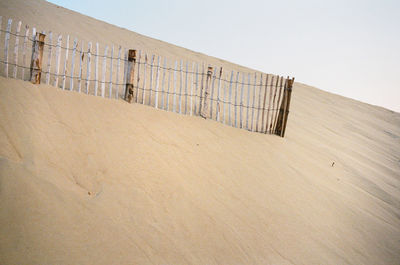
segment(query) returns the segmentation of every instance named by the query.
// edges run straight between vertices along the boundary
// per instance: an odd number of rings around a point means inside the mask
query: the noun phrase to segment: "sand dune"
[[[289,120],[285,138],[249,132],[225,126],[213,121],[157,110],[147,106],[64,91],[45,85],[36,86],[24,81],[0,78],[0,264],[400,264],[400,114],[322,91],[312,87],[295,83]],[[216,60],[172,45],[137,35],[137,39],[123,39],[119,32],[126,31],[70,11],[53,12],[54,5],[38,1],[41,8],[34,12],[46,12],[45,23],[62,32],[66,18],[83,23],[74,22],[71,27],[85,37],[94,24],[99,25],[91,37],[98,39],[111,32],[122,41],[143,41],[143,47],[153,47],[163,52],[183,56],[202,56],[201,60]],[[0,3],[1,10],[16,17],[33,2],[12,1]],[[25,14],[21,19],[35,21],[33,15]]]

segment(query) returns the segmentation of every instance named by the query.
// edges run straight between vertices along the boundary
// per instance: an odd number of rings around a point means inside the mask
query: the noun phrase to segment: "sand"
[[[289,120],[285,138],[249,132],[222,125],[214,121],[167,112],[146,106],[64,91],[45,85],[35,86],[26,81],[0,78],[0,264],[400,264],[400,114],[395,112],[322,91],[299,83],[295,83]],[[61,13],[50,12],[55,6],[38,0],[47,17],[56,27],[70,16],[88,26],[100,22],[64,9]],[[154,40],[162,52],[175,51],[189,57],[196,53]],[[1,2],[2,14],[6,5],[18,7],[7,11],[17,15],[24,1]],[[121,29],[108,25],[91,34],[100,38],[109,26],[118,39]],[[82,26],[82,36],[86,29]]]

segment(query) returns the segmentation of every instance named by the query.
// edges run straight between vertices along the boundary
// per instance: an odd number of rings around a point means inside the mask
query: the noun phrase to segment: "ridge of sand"
[[[147,106],[64,91],[45,85],[36,86],[24,81],[0,78],[0,235],[0,264],[396,264],[400,259],[400,202],[399,181],[400,133],[399,114],[296,84],[287,138],[263,135],[225,126],[213,121],[157,110]]]

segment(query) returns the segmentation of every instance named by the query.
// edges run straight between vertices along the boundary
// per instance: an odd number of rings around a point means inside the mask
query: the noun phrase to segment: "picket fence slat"
[[[27,24],[25,27],[24,41],[23,43],[22,54],[23,58],[21,76],[23,81],[24,79],[25,81],[25,77],[26,59],[26,50],[29,32],[29,27]]]
[[[168,111],[169,111],[169,101],[170,91],[171,75],[171,70],[169,66],[168,68],[168,83],[167,88],[166,103],[165,109]]]
[[[247,87],[247,104],[246,109],[247,107],[246,114],[246,129],[249,130],[249,117],[250,101],[250,85],[251,81],[250,77],[250,73],[248,73],[248,79],[247,77],[248,82]]]
[[[158,56],[157,61],[156,78],[155,96],[155,103],[154,105],[157,110],[158,108],[158,98],[159,94],[158,96],[159,90],[158,92],[159,88],[159,78],[160,62],[160,56]]]
[[[179,114],[182,114],[182,106],[181,108],[182,102],[182,90],[183,76],[182,61],[181,59],[180,64],[180,81],[179,98]]]
[[[279,80],[279,76],[276,77],[277,79],[275,84],[274,93],[272,107],[272,115],[270,127],[270,128],[271,133],[274,129],[274,121],[275,105],[276,95],[278,88]]]
[[[253,93],[252,102],[252,106],[251,123],[251,131],[254,131],[254,115],[255,101],[256,89],[257,77],[257,73],[255,73],[254,76]]]
[[[95,57],[95,80],[94,78],[95,85],[94,92],[95,96],[97,96],[98,90],[98,66],[99,50],[99,43],[96,43],[96,51],[94,55]]]
[[[62,89],[65,90],[66,77],[67,71],[67,66],[69,50],[69,40],[70,36],[68,35],[67,34],[66,47],[65,54],[64,65],[63,76],[62,85]]]
[[[112,87],[113,71],[113,57],[114,49],[114,45],[112,45],[110,57],[110,67],[109,84],[109,97],[111,100],[112,96]]]
[[[262,125],[261,129],[262,127],[261,131],[261,133],[264,127],[264,121],[265,107],[266,101],[267,89],[268,79],[268,75],[266,75],[265,87],[264,92],[263,108],[262,111],[262,121],[261,125],[262,123],[261,127]]]
[[[193,88],[194,76],[194,72],[195,64],[193,61],[191,71],[191,81],[189,82],[190,86],[190,115],[191,117],[193,114]]]
[[[188,102],[188,62],[186,62],[186,66],[185,79],[185,109],[184,113],[185,115],[187,114]]]
[[[217,70],[218,69],[214,68],[212,79],[212,82],[210,94],[210,119],[213,119],[213,110],[214,94],[215,86],[215,82],[217,71]]]
[[[226,105],[227,98],[226,100],[227,95],[226,90],[226,83],[224,79],[222,90],[223,90],[223,96],[222,113],[222,123],[225,124],[226,124],[226,120],[225,122],[226,116],[226,107],[227,103]]]
[[[270,114],[271,105],[272,93],[272,89],[274,81],[274,76],[272,76],[271,79],[269,93],[269,100],[267,112],[267,117],[266,128],[266,132],[270,133],[269,125],[270,123],[270,118],[269,120]]]
[[[283,77],[281,77],[280,80],[280,84],[279,89],[277,102],[276,106],[275,110],[276,109],[275,113],[274,126],[275,130],[274,133],[276,133],[276,127],[279,111],[280,100],[281,94],[283,83]]]
[[[238,127],[237,124],[238,119],[237,118],[238,115],[237,114],[238,110],[237,112],[238,102],[238,96],[239,80],[239,72],[237,72],[236,79],[235,97],[235,104],[234,108],[235,118],[235,125],[236,129]]]
[[[177,65],[177,61],[175,61],[175,65],[173,75],[173,110],[171,111],[176,112],[176,79]]]
[[[218,81],[217,94],[217,98],[216,115],[216,119],[219,123],[220,119],[220,95],[221,79],[222,71],[222,67],[220,67],[220,71]]]
[[[9,44],[10,36],[12,21],[12,19],[9,19],[8,22],[5,35],[4,53],[4,59],[5,63],[4,68],[5,77],[8,78],[8,68],[9,70],[8,54]]]
[[[199,80],[198,75],[198,63],[196,63],[196,71],[195,88],[194,104],[194,108],[193,112],[195,116],[197,113],[197,109],[198,93],[198,86],[199,88],[198,84]]]
[[[62,35],[58,35],[56,49],[56,68],[54,84],[53,86],[58,87],[59,73],[60,67],[61,55],[61,51]]]
[[[86,80],[85,85],[86,90],[86,94],[89,94],[90,88],[91,69],[91,60],[92,46],[92,42],[88,42],[87,62]]]
[[[22,22],[20,20],[17,25],[15,40],[14,51],[14,59],[13,78],[17,78],[18,64],[18,58],[19,40],[19,36]],[[0,28],[1,30],[1,26]]]
[[[52,36],[52,31],[49,31],[49,46],[48,53],[47,66],[46,79],[46,83],[47,85],[50,84],[50,77],[51,79],[50,73],[51,69],[52,53],[53,49]]]
[[[166,70],[167,60],[164,56],[163,70],[163,74],[161,86],[161,104],[160,109],[164,109],[164,96],[165,82]]]
[[[83,60],[84,52],[83,54],[84,47],[84,43],[82,40],[81,42],[79,54],[79,66],[78,83],[78,92],[81,93],[82,74],[83,65]]]
[[[242,73],[242,84],[241,88],[240,105],[240,123],[239,128],[243,128],[243,101],[245,82],[245,75],[246,74]]]
[[[108,51],[108,46],[105,46],[103,61],[102,66],[101,86],[101,97],[105,98],[105,91],[106,79],[105,81],[106,75],[106,66]]]
[[[118,54],[117,62],[116,77],[116,91],[115,98],[118,99],[119,97],[119,79],[120,65],[121,55],[121,51],[122,47],[120,46],[119,45]],[[137,93],[136,96],[137,98]]]
[[[137,81],[136,90],[136,103],[140,102],[139,101],[139,88],[140,76],[140,72],[141,56],[141,50],[139,50],[138,62],[137,66],[138,64],[137,73],[138,71],[137,76],[137,78],[136,83]]]
[[[234,71],[231,71],[231,74],[229,88],[229,98],[228,115],[228,120],[229,126],[232,126],[233,123],[231,115],[232,109],[231,111],[232,105],[232,91],[233,81]]]
[[[150,67],[150,81],[149,94],[148,103],[149,107],[151,105],[151,101],[153,86],[153,68],[155,56],[153,55],[152,55]]]
[[[143,83],[142,98],[142,104],[145,104],[145,96],[146,80],[147,64],[147,54],[145,53],[144,71],[143,79]]]
[[[69,90],[72,91],[73,91],[74,77],[74,67],[75,59],[77,44],[77,40],[75,37],[73,44],[73,48],[71,61],[71,65],[70,82],[70,86]]]
[[[2,16],[0,16],[0,38],[1,40],[2,26]]]

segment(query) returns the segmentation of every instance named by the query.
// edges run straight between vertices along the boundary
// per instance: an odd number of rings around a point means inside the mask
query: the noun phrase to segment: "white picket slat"
[[[46,82],[46,84],[50,84],[50,78],[51,64],[53,47],[52,38],[52,33],[53,32],[49,31],[49,46],[47,62]]]
[[[106,65],[108,50],[108,46],[105,46],[104,56],[103,58],[102,69],[101,86],[101,97],[105,98],[105,88],[106,80],[105,82],[106,74]]]
[[[97,96],[98,90],[98,82],[99,80],[98,73],[99,75],[98,70],[98,66],[99,50],[99,43],[96,43],[96,51],[94,55],[95,57],[95,81],[94,79],[95,85],[95,96]]]
[[[60,68],[61,54],[61,53],[62,35],[58,35],[56,50],[56,68],[54,84],[55,87],[58,87],[59,73]]]
[[[29,27],[27,24],[25,27],[25,32],[23,46],[22,52],[23,58],[22,66],[23,64],[21,76],[22,80],[25,80],[25,76],[26,60],[26,50],[29,32]]]
[[[67,35],[66,45],[65,54],[64,66],[63,75],[62,85],[62,89],[65,90],[66,77],[67,71],[67,66],[69,51],[69,37],[71,36]]]
[[[164,58],[163,69],[163,73],[161,89],[161,107],[159,108],[164,109],[164,98],[165,94],[164,96],[165,80],[166,70],[167,60],[168,59]]]
[[[187,114],[188,102],[188,62],[186,62],[186,66],[185,79],[185,110],[184,114],[186,115]]]
[[[171,70],[169,66],[168,69],[168,84],[167,88],[166,101],[166,106],[165,108],[168,112],[169,110],[169,105],[170,89],[171,74]]]
[[[71,61],[71,65],[70,80],[70,86],[69,90],[72,91],[73,91],[74,77],[74,67],[75,59],[77,44],[77,40],[76,38],[74,39],[73,48]]]
[[[155,108],[158,108],[158,96],[159,90],[158,92],[159,88],[159,78],[160,62],[160,56],[158,56],[157,62],[156,79],[155,97]]]
[[[8,54],[9,44],[10,36],[12,21],[12,19],[9,19],[8,22],[5,35],[4,53],[4,59],[5,63],[4,68],[5,77],[9,78],[8,77],[8,68],[9,70]]]
[[[18,64],[18,59],[19,41],[19,36],[22,22],[20,20],[17,25],[16,34],[16,38],[14,48],[14,65],[13,74],[13,78],[17,78]],[[1,26],[0,28],[1,30]]]
[[[194,77],[194,73],[195,63],[193,62],[191,70],[191,74],[190,91],[190,116],[194,115],[193,114],[193,87]]]
[[[153,73],[154,57],[156,56],[152,55],[152,57],[150,67],[150,81],[149,94],[148,103],[149,107],[151,105],[151,101],[153,85]]]
[[[250,73],[248,73],[248,79],[247,77],[248,82],[247,87],[247,103],[246,110],[247,108],[246,113],[246,129],[249,130],[249,124],[248,120],[249,116],[250,94]]]
[[[84,43],[82,40],[81,43],[79,54],[79,66],[78,83],[78,91],[80,94],[81,90],[82,74],[83,64],[82,66],[83,62],[83,58],[84,54],[83,51],[84,47]]]
[[[123,47],[119,46],[118,55],[117,63],[116,76],[116,91],[115,98],[118,99],[119,97],[119,86],[120,88],[119,81],[120,64],[121,56],[121,52],[122,48]]]
[[[145,53],[144,71],[143,80],[143,84],[142,99],[142,104],[145,104],[145,98],[146,80],[147,64],[147,54]]]
[[[262,86],[263,74],[261,74],[260,79],[260,86],[258,98],[257,112],[256,121],[256,132],[258,132],[259,118],[260,108],[261,102]]]
[[[176,79],[177,65],[177,61],[175,61],[175,65],[173,75],[173,110],[171,111],[176,112]]]
[[[135,99],[137,104],[139,101],[139,87],[140,77],[140,73],[141,57],[141,50],[139,50],[138,62],[137,67],[138,65],[137,70],[137,79],[136,83],[137,81],[136,90],[136,96]]]
[[[111,100],[112,96],[112,87],[113,71],[113,57],[114,49],[114,45],[112,45],[110,59],[110,68],[109,85],[109,97]]]
[[[92,50],[91,52],[92,47],[92,43],[90,41],[88,44],[87,61],[86,81],[85,83],[86,93],[87,94],[89,94],[90,87],[91,70],[91,56]]]
[[[222,72],[222,68],[221,66],[220,70],[218,82],[217,93],[217,98],[216,115],[216,119],[219,123],[220,119],[220,94],[221,80]]]
[[[195,116],[197,112],[198,91],[198,63],[196,63],[196,72],[195,87],[194,104],[194,109],[193,111]]]
[[[257,73],[255,73],[254,76],[253,94],[252,105],[252,109],[251,126],[251,131],[254,131],[254,115],[255,101],[256,89],[257,77]]]
[[[180,62],[180,82],[179,99],[179,114],[182,114],[182,89],[183,77],[182,60]]]
[[[232,88],[233,78],[234,72],[232,71],[231,73],[229,89],[229,96],[228,113],[228,122],[231,127],[233,123],[232,120],[231,114],[232,102]]]
[[[214,118],[213,117],[213,110],[214,94],[215,86],[215,82],[217,71],[217,70],[218,69],[214,68],[213,74],[211,78],[212,78],[212,82],[210,94],[210,105],[209,103],[210,109],[210,119]]]

